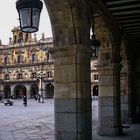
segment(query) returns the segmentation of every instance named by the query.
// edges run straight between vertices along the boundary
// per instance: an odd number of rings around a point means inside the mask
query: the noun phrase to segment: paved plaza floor
[[[23,101],[21,100],[15,100],[13,106],[5,106],[4,104],[0,103],[0,140],[54,140],[54,113],[53,100],[51,99],[47,100],[45,100],[45,103],[38,103],[37,101],[33,100],[28,100],[28,103],[27,107],[24,107],[23,105]]]
[[[105,136],[101,136],[97,135],[98,119],[97,121],[98,117],[98,100],[94,99],[96,100],[93,100],[92,105],[92,130],[93,128],[92,133],[92,140],[140,140],[140,124],[124,124],[126,127],[123,128],[123,135],[121,136],[116,136],[118,137],[114,136],[115,137],[108,136],[110,137]]]
[[[43,103],[38,103],[37,101],[33,100],[28,100],[28,104],[26,108],[25,106],[24,108],[22,100],[15,100],[13,106],[6,106],[2,103],[0,103],[0,140],[54,140],[54,106],[53,99],[48,99]],[[93,140],[140,140],[140,135],[139,131],[140,129],[140,125],[133,125],[129,128],[124,129],[124,136],[118,137],[102,137],[97,135],[97,119],[98,115],[97,111],[98,101],[96,98],[92,103],[93,109],[92,107],[93,119],[92,125],[93,127]]]

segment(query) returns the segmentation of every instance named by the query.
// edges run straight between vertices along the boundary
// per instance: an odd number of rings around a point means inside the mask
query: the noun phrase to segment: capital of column
[[[113,69],[120,70],[122,66],[120,63],[112,63],[109,65],[102,65],[98,64],[97,66],[98,70],[111,69]]]
[[[90,97],[90,59],[91,49],[82,45],[72,45],[68,47],[66,47],[54,48],[53,52],[54,60],[54,65],[55,69],[54,73],[55,79],[55,90],[56,88],[55,93],[57,92],[57,94],[55,94],[55,98],[77,98]]]
[[[84,57],[85,56],[89,58],[91,58],[92,54],[92,49],[89,47],[82,45],[70,45],[68,46],[56,47],[51,49],[50,51],[53,55],[53,57],[54,59],[58,57],[66,57],[71,56],[82,55]]]

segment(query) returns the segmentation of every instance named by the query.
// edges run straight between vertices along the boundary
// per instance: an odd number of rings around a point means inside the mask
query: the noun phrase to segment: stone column
[[[99,118],[98,131],[99,135],[109,135],[113,136],[120,135],[122,132],[121,120],[120,105],[120,92],[119,77],[120,65],[114,64],[111,65],[113,66],[104,67],[100,68],[99,72],[100,76],[99,85],[100,89],[99,90]]]
[[[42,81],[42,95],[43,99],[46,98],[45,93],[46,92],[45,89],[45,83],[46,82]]]
[[[11,85],[11,96],[14,96],[15,95],[14,91],[15,87],[15,85]]]
[[[136,115],[136,110],[135,106],[136,102],[136,98],[135,100],[136,95],[134,91],[135,91],[134,83],[135,79],[134,74],[134,68],[133,63],[134,65],[133,61],[131,62],[128,58],[128,90],[129,100],[128,98],[129,104],[129,117],[132,122],[135,122],[136,118],[135,119]]]
[[[133,123],[135,119],[134,115],[135,113],[134,114],[135,110],[135,107],[134,106],[135,100],[133,92],[134,88],[134,74],[131,72],[129,72],[128,75],[128,100],[129,104],[128,105],[129,113],[129,117]]]
[[[2,79],[0,79],[0,96],[3,96],[3,92],[4,88]]]
[[[54,63],[54,75],[55,79],[54,90],[54,97],[55,117],[55,139],[58,140],[92,140],[92,120],[91,111],[92,113],[91,104],[90,83],[90,50],[88,47],[75,45],[75,46],[56,48],[55,48],[53,53]]]
[[[129,121],[129,97],[128,92],[129,88],[128,90],[129,86],[128,88],[128,78],[129,78],[127,73],[121,73],[120,78],[121,78],[120,83],[121,81],[121,117],[122,123],[128,123]]]
[[[121,135],[122,133],[121,118],[120,99],[120,71],[121,65],[116,63],[112,63],[112,49],[110,48],[107,49],[103,48],[105,50],[102,50],[101,55],[101,61],[99,68],[99,111],[98,130],[98,134],[101,135],[110,136],[114,136]]]

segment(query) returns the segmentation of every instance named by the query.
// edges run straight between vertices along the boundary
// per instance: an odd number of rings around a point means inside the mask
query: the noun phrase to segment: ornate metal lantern
[[[100,41],[96,39],[95,31],[95,27],[94,23],[95,25],[94,20],[94,15],[91,19],[91,29],[92,33],[90,41],[90,46],[93,50],[92,58],[94,58],[98,57],[99,47],[101,42]]]
[[[20,27],[23,32],[32,33],[38,31],[40,16],[41,11],[43,6],[43,2],[39,0],[18,0],[16,3],[16,7],[19,15]]]
[[[93,34],[91,37],[90,42],[90,46],[93,50],[92,58],[93,56],[93,58],[98,57],[99,47],[101,42],[100,41],[96,39],[95,35]]]

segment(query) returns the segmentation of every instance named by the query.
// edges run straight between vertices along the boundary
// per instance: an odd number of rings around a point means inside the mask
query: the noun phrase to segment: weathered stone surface
[[[82,98],[84,99],[80,98],[75,99],[73,98],[74,99],[70,98],[66,99],[55,98],[54,100],[55,108],[55,112],[59,113],[59,112],[63,113],[61,112],[66,113],[66,112],[69,113],[74,113],[79,112],[84,113],[82,112],[87,112],[91,111],[91,98]]]
[[[55,77],[55,87],[54,91],[55,95],[55,128],[56,138],[57,140],[76,139],[91,140],[92,133],[91,120],[92,120],[91,113],[92,109],[91,108],[91,104],[90,83],[90,49],[81,46],[81,49],[77,44],[77,48],[76,46],[70,46],[72,47],[66,49],[62,47],[60,48],[54,49],[53,56],[54,54],[55,68],[56,70],[54,75]]]
[[[109,86],[101,86],[99,90],[100,94],[99,92],[99,96],[114,96],[113,89],[115,88],[111,85]]]
[[[69,137],[72,138],[77,139],[77,136],[78,134],[79,140],[81,140],[80,138],[82,138],[84,140],[88,140],[92,139],[91,136],[92,131],[91,130],[91,124],[89,120],[91,120],[91,112],[85,112],[87,113],[83,112],[85,113],[56,113],[55,116],[55,121],[57,122],[55,128],[57,130],[56,133],[58,138],[59,136],[60,140],[61,140],[61,136],[62,137],[66,139],[69,139]],[[88,128],[90,129],[87,129]]]

